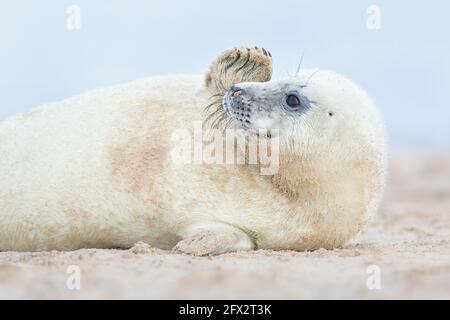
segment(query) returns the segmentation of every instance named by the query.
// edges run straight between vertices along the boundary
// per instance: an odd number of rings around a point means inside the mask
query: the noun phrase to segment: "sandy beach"
[[[450,154],[411,151],[393,154],[390,162],[389,177],[383,203],[377,215],[362,233],[344,248],[332,250],[321,249],[313,252],[271,251],[260,250],[252,252],[226,254],[214,257],[196,257],[174,254],[139,243],[129,250],[109,250],[85,249],[72,252],[42,252],[36,253],[0,252],[0,299],[317,299],[450,299]],[[80,289],[71,290],[67,287],[68,271],[69,266],[77,266],[81,272]],[[367,282],[372,275],[371,270],[379,270],[380,288],[369,289]]]

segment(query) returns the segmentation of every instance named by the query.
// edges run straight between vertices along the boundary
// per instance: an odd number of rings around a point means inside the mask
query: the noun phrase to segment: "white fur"
[[[18,115],[0,124],[0,250],[70,250],[85,247],[129,247],[141,240],[162,248],[171,248],[181,240],[189,239],[200,230],[230,229],[237,239],[234,245],[203,252],[214,253],[255,248],[290,249],[300,250],[340,246],[359,232],[376,209],[383,189],[385,162],[384,129],[379,114],[368,96],[348,80],[332,72],[320,71],[311,78],[304,92],[319,106],[296,123],[285,123],[290,133],[281,141],[283,158],[279,174],[273,177],[261,176],[258,171],[246,166],[206,165],[177,165],[170,161],[171,133],[178,128],[190,128],[193,121],[202,119],[202,110],[208,103],[209,94],[200,76],[173,76],[149,78],[110,88],[97,90],[42,107],[30,113]],[[196,253],[188,247],[192,242],[179,244],[180,251]],[[306,70],[298,76],[305,83],[313,72]]]

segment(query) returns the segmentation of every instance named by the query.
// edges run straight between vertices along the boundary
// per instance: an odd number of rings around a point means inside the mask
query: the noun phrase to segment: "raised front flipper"
[[[211,90],[213,94],[223,94],[230,89],[232,85],[243,82],[265,82],[270,80],[272,75],[272,57],[269,51],[259,47],[249,48],[240,47],[227,50],[218,56],[212,64],[209,71],[206,75],[205,82],[207,87]]]

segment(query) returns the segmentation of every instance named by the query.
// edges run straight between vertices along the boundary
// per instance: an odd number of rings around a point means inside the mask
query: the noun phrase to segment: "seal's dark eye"
[[[287,96],[286,101],[287,105],[292,108],[296,108],[300,106],[300,101],[298,97],[295,95],[291,94]]]

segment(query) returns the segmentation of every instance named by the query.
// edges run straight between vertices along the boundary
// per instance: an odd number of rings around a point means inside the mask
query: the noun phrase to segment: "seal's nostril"
[[[243,92],[243,90],[237,86],[235,85],[233,85],[230,89],[231,94],[235,97],[239,97]]]
[[[233,95],[235,97],[237,97],[241,95],[242,94],[242,90],[238,90],[234,92]]]

